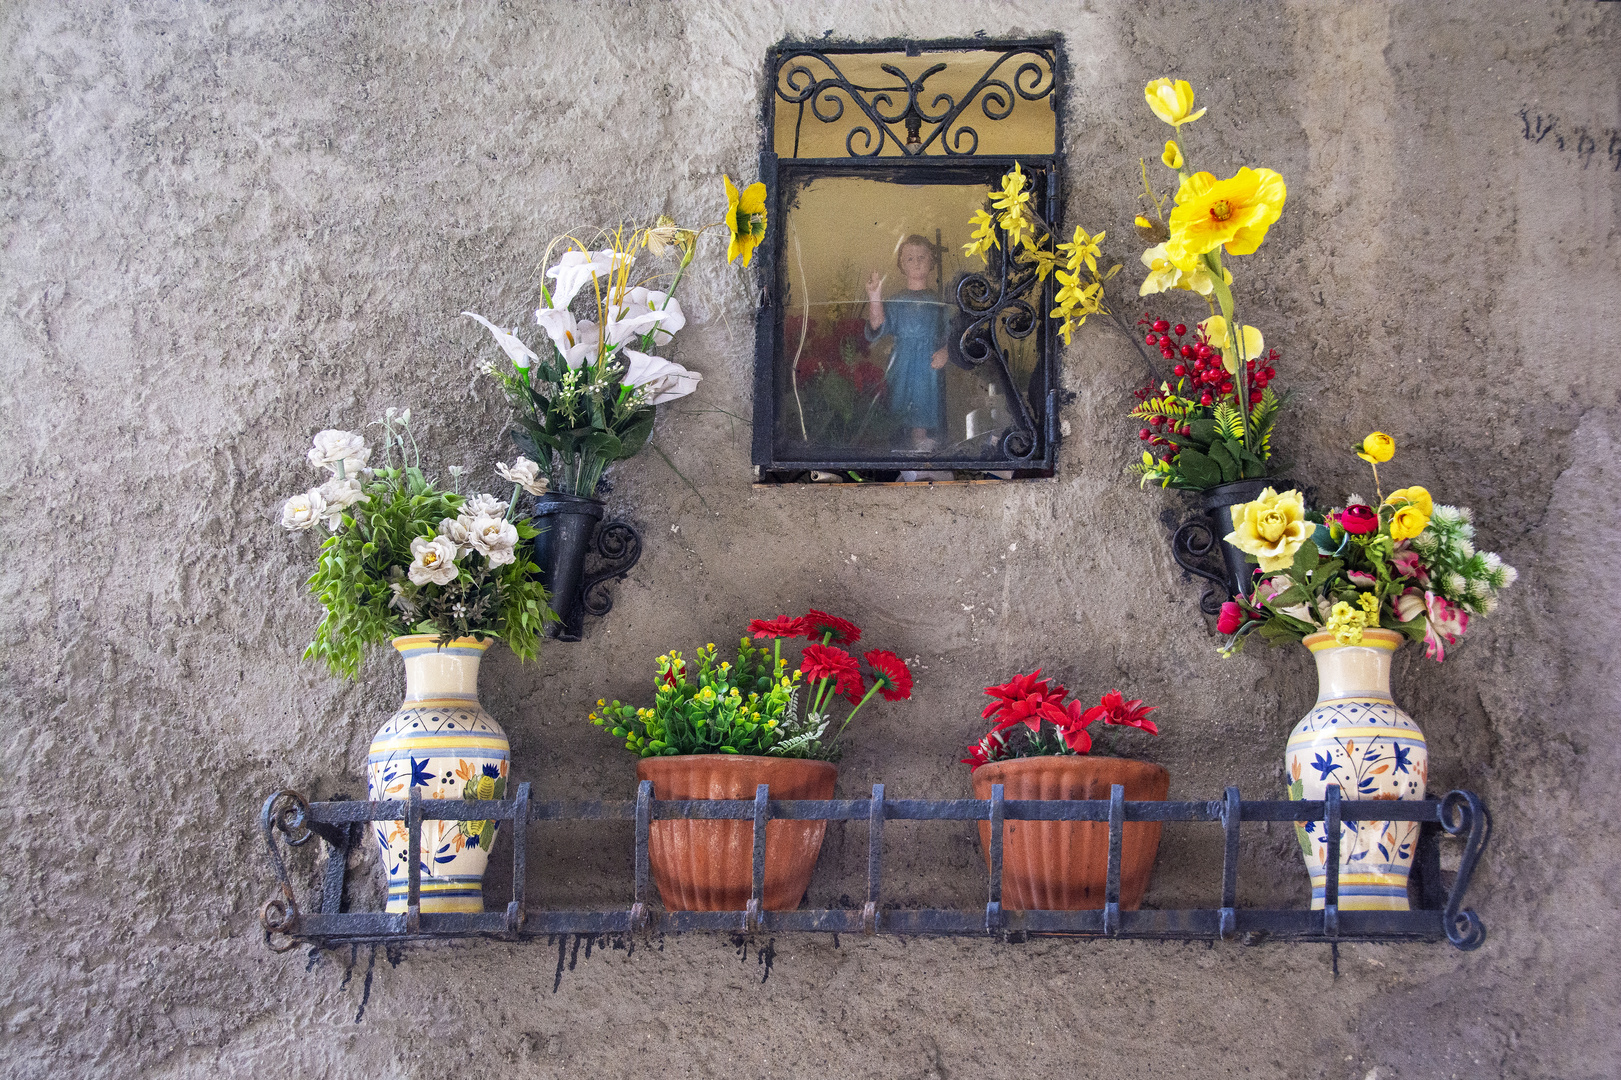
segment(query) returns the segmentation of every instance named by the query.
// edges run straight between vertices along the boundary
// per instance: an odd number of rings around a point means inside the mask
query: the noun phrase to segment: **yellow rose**
[[[1366,436],[1362,443],[1362,449],[1358,452],[1358,456],[1372,464],[1388,462],[1394,456],[1395,446],[1393,438],[1386,433],[1375,431]]]
[[[1145,86],[1145,99],[1157,117],[1179,129],[1181,125],[1199,119],[1207,111],[1202,108],[1195,112],[1191,112],[1194,100],[1194,92],[1187,80],[1178,80],[1173,83],[1172,79],[1161,77]]]
[[[1298,491],[1277,492],[1268,486],[1255,501],[1233,508],[1234,530],[1223,539],[1248,554],[1256,556],[1263,571],[1270,572],[1287,569],[1293,562],[1295,554],[1314,532],[1314,526],[1306,520],[1302,494]]]
[[[1180,170],[1184,162],[1182,153],[1174,140],[1167,140],[1163,149],[1161,160],[1169,169]]]
[[[1393,505],[1404,500],[1413,507],[1417,509],[1426,517],[1432,515],[1434,510],[1433,500],[1429,492],[1421,486],[1414,486],[1395,491],[1385,499],[1385,505]]]
[[[1412,539],[1422,533],[1429,523],[1429,516],[1421,511],[1418,507],[1409,505],[1396,510],[1390,526],[1390,536],[1397,541]]]

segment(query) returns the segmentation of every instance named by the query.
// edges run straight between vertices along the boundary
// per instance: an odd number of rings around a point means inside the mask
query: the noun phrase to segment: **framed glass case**
[[[753,459],[763,481],[794,481],[827,471],[865,480],[948,478],[958,475],[1050,476],[1056,444],[1056,344],[1047,320],[1052,288],[994,249],[988,261],[962,254],[973,228],[969,220],[1014,161],[1029,175],[1036,204],[1055,227],[1059,202],[1058,103],[1062,62],[1055,39],[1029,42],[946,42],[845,46],[784,44],[771,51],[762,171],[772,229],[761,251],[762,305],[758,314]]]

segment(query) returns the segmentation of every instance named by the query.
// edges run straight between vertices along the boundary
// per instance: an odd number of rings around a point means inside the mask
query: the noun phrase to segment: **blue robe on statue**
[[[943,371],[932,368],[932,355],[946,345],[948,324],[946,308],[935,292],[926,290],[905,290],[883,301],[885,317],[882,326],[874,330],[869,323],[864,326],[865,337],[870,343],[886,335],[894,336],[893,354],[886,373],[890,412],[907,428],[922,428],[931,436],[939,436],[945,429]]]

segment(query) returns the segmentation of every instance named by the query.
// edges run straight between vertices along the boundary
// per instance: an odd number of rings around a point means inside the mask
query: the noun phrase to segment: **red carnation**
[[[1142,700],[1123,701],[1123,695],[1117,690],[1112,690],[1103,696],[1099,705],[1087,710],[1083,721],[1088,724],[1100,718],[1107,724],[1133,726],[1157,735],[1158,731],[1154,722],[1146,719],[1147,713],[1155,710],[1156,706],[1143,706]]]
[[[1347,533],[1359,535],[1375,532],[1380,528],[1379,513],[1365,504],[1351,504],[1340,513],[1338,520]]]
[[[807,629],[803,619],[784,616],[780,616],[772,620],[754,620],[750,622],[748,629],[756,639],[769,638],[792,638],[804,635]]]
[[[799,620],[804,625],[803,635],[812,641],[820,641],[824,644],[852,645],[859,641],[862,631],[850,621],[813,609]]]
[[[840,648],[813,644],[805,647],[802,654],[801,670],[810,683],[829,678],[837,679],[841,689],[849,684],[851,676],[859,682],[861,678],[858,664],[852,656]]]
[[[864,658],[873,670],[874,679],[880,684],[882,696],[891,701],[909,699],[913,685],[913,678],[904,661],[891,651],[875,650],[864,653]]]

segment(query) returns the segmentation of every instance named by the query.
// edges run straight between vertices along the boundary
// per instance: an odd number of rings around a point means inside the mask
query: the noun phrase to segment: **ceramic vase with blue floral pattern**
[[[441,647],[433,635],[409,635],[392,640],[406,663],[406,697],[400,709],[382,726],[371,743],[368,770],[370,800],[409,800],[411,788],[420,788],[421,799],[504,799],[509,768],[509,742],[501,727],[480,705],[477,690],[479,664],[491,641],[460,637]],[[498,823],[423,819],[421,832],[420,911],[426,913],[483,912],[482,881]],[[409,836],[405,820],[373,822],[388,882],[387,913],[404,913],[407,905]]]
[[[1424,736],[1414,721],[1393,700],[1390,693],[1390,660],[1405,637],[1396,631],[1368,628],[1357,645],[1340,645],[1330,632],[1313,633],[1302,640],[1316,661],[1319,681],[1317,704],[1294,728],[1287,743],[1286,762],[1291,800],[1322,800],[1329,785],[1338,785],[1344,800],[1422,800],[1426,794],[1427,752]],[[1421,824],[1401,821],[1344,821],[1341,829],[1338,905],[1341,910],[1408,910],[1408,882]],[[1323,821],[1295,823],[1311,880],[1313,909],[1324,908],[1327,848]]]

